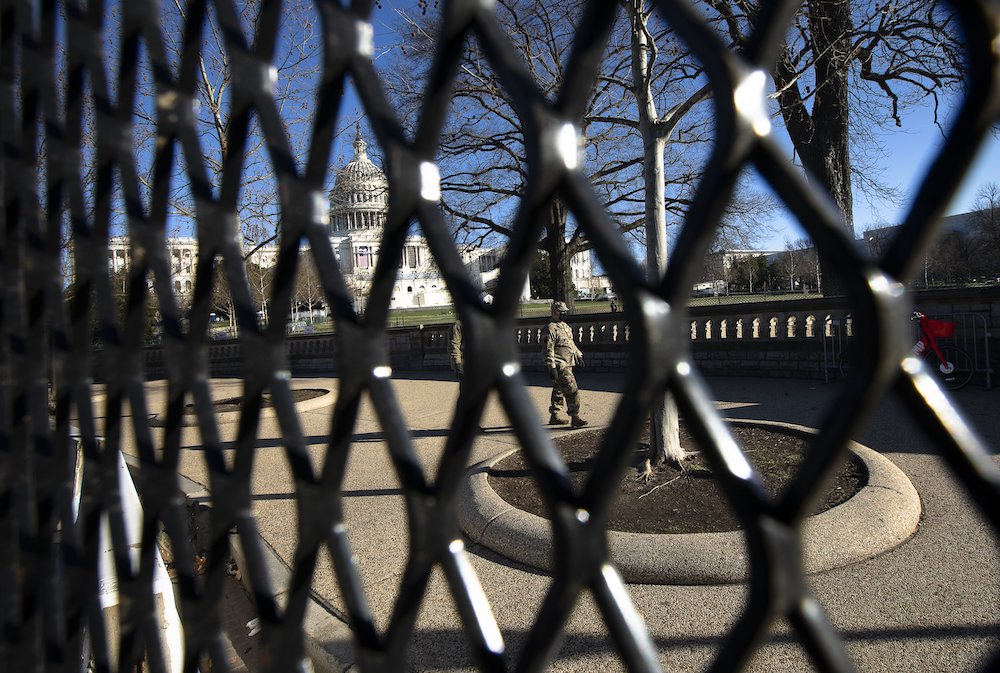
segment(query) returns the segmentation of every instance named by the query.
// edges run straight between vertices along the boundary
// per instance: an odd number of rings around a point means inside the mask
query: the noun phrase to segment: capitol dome
[[[362,139],[359,126],[353,143],[354,151],[354,158],[338,171],[331,197],[331,233],[339,233],[384,227],[388,205],[388,181],[383,171],[369,159],[366,153],[367,143]]]

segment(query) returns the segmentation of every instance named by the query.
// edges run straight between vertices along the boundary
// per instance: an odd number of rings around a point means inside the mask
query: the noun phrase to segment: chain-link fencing
[[[856,250],[831,202],[806,180],[760,123],[764,89],[747,88],[770,70],[799,3],[790,1],[751,6],[754,30],[738,51],[727,49],[689,2],[665,0],[654,4],[705,69],[714,97],[716,140],[663,279],[648,281],[577,163],[582,117],[620,3],[587,2],[556,98],[541,93],[493,15],[492,2],[445,1],[416,132],[408,138],[372,61],[370,2],[316,2],[322,50],[305,156],[296,156],[276,101],[273,59],[283,3],[265,0],[248,26],[231,0],[185,3],[182,50],[170,61],[156,2],[134,1],[115,7],[115,23],[103,2],[2,0],[0,22],[3,226],[0,421],[0,654],[8,671],[79,670],[83,659],[96,670],[167,670],[157,615],[157,541],[162,530],[173,546],[186,670],[227,670],[219,607],[231,529],[237,530],[260,620],[264,670],[308,670],[301,630],[316,564],[329,554],[362,671],[401,670],[431,573],[442,569],[480,669],[538,671],[548,666],[578,596],[589,590],[628,669],[660,670],[656,649],[606,551],[604,523],[613,486],[652,406],[665,390],[674,397],[744,526],[750,569],[749,598],[710,668],[723,671],[742,669],[776,618],[786,618],[819,671],[852,670],[845,648],[801,576],[799,534],[807,506],[878,398],[891,389],[903,399],[994,529],[1000,526],[997,465],[918,361],[910,358],[909,305],[901,284],[918,267],[940,217],[1000,110],[1000,16],[996,2],[957,2],[951,11],[967,48],[965,100],[897,235],[876,262]],[[840,273],[854,310],[858,363],[811,444],[795,483],[777,503],[767,497],[691,362],[685,304],[742,168],[753,165]],[[623,375],[621,402],[605,434],[592,479],[581,494],[568,487],[568,475],[531,403],[510,336],[545,216],[557,196],[585,233],[620,297],[630,331],[630,362]],[[498,626],[468,561],[456,520],[456,495],[490,394],[500,399],[549,508],[555,549],[553,579],[517,661],[506,660]],[[486,305],[468,275],[439,202],[435,157],[465,38],[476,38],[524,127],[526,177],[492,303]],[[259,128],[276,181],[281,234],[270,300],[273,315],[287,315],[300,246],[307,243],[336,326],[339,385],[322,470],[311,464],[295,411],[280,320],[259,324],[239,236],[241,179],[254,124]],[[391,291],[403,242],[413,221],[425,237],[465,327],[466,377],[435,478],[420,470],[385,355]],[[377,628],[352,557],[341,489],[362,396],[370,398],[384,429],[410,521],[409,553],[397,603],[386,629]],[[330,154],[347,77],[352,80],[386,162],[391,202],[363,316],[359,315],[327,235]],[[250,480],[265,394],[280,421],[287,463],[296,484],[298,542],[287,600],[275,602],[251,505]],[[223,444],[210,394],[206,353],[218,268],[232,292],[245,384],[236,442]],[[213,183],[195,122],[202,51],[209,42],[220,44],[231,71],[225,155],[212,157],[221,178]],[[206,559],[196,558],[178,488],[181,426],[190,400],[209,474],[211,541]],[[186,307],[175,294],[164,243],[172,220],[167,198],[177,164],[189,185],[198,246],[193,297]],[[153,430],[142,362],[144,319],[152,296],[162,317],[168,389],[162,434]],[[120,449],[128,426],[138,449],[141,542],[130,547]],[[123,213],[132,247],[129,289],[120,307],[107,269],[112,221]],[[105,516],[113,545],[119,607],[113,630],[101,611],[100,534]],[[139,114],[155,120],[154,160],[148,173],[137,166],[133,128]],[[96,331],[109,369],[103,398],[94,399],[90,377]],[[143,80],[155,89],[155,108],[137,104],[136,90]],[[67,300],[67,258],[72,262],[72,292]]]

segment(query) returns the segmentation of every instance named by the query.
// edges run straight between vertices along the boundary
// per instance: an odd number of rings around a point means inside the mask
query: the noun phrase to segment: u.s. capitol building
[[[330,198],[330,241],[358,310],[362,310],[370,289],[371,280],[379,258],[381,240],[388,210],[388,181],[384,172],[367,156],[367,144],[358,131],[353,143],[354,157],[338,171]],[[424,237],[415,233],[406,237],[391,298],[391,308],[403,308],[450,305],[451,298]],[[192,237],[173,237],[167,241],[167,253],[171,263],[171,280],[175,293],[182,298],[192,293],[198,241]],[[489,293],[498,276],[498,265],[503,256],[503,248],[474,247],[460,250],[471,276],[485,295]],[[130,254],[128,236],[117,236],[110,241],[109,267],[113,273],[129,266]],[[574,256],[571,262],[573,278],[578,288],[588,287],[592,274],[589,251]],[[264,268],[274,265],[277,255],[277,246],[263,247],[251,256],[250,261]],[[523,300],[531,299],[527,282],[522,292]]]

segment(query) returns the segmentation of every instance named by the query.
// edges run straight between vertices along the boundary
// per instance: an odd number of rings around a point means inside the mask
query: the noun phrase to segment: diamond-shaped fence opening
[[[890,386],[905,401],[996,533],[1000,477],[981,444],[918,361],[908,357],[904,282],[919,265],[943,210],[1000,109],[996,3],[960,3],[947,14],[966,51],[964,103],[898,234],[875,262],[856,252],[829,200],[806,181],[772,139],[763,95],[798,2],[772,2],[745,14],[702,16],[686,2],[629,3],[581,2],[568,46],[556,57],[527,59],[498,21],[494,2],[442,2],[440,21],[425,24],[427,60],[416,107],[393,103],[376,68],[370,3],[317,2],[297,25],[283,3],[189,2],[168,10],[151,1],[121,4],[4,0],[0,5],[3,273],[0,417],[0,654],[13,670],[129,670],[141,661],[153,671],[232,670],[223,603],[228,573],[238,572],[254,599],[250,622],[263,670],[305,669],[315,652],[307,638],[315,581],[335,583],[340,607],[326,607],[350,628],[344,645],[362,670],[403,670],[432,584],[451,597],[467,652],[480,670],[543,670],[557,653],[583,595],[601,619],[623,664],[631,670],[659,670],[663,663],[608,552],[604,522],[612,492],[650,409],[668,389],[744,523],[750,577],[747,598],[714,658],[713,671],[742,669],[775,623],[786,624],[819,670],[851,670],[845,647],[802,577],[800,533],[806,508],[874,404]],[[822,421],[795,481],[778,502],[770,501],[715,408],[691,360],[686,299],[743,169],[752,165],[841,276],[852,305],[856,363]],[[591,480],[577,494],[529,395],[513,334],[528,271],[556,210],[574,224],[596,254],[621,298],[630,357]],[[650,40],[669,24],[672,48],[660,58],[682,56],[712,107],[715,142],[689,198],[670,266],[652,281],[626,242],[630,225],[644,219],[621,186],[580,166],[598,159],[586,148],[584,119],[604,61],[629,50],[610,37],[616,19]],[[540,585],[523,633],[503,634],[486,598],[502,590],[477,576],[458,527],[458,496],[487,405],[499,406],[524,452],[551,515],[551,580]],[[463,386],[438,388],[447,426],[433,452],[417,445],[419,419],[405,417],[390,358],[390,312],[419,253],[408,243],[415,225],[463,324]],[[330,207],[334,139],[364,141],[343,129],[344,90],[350,78],[387,177],[387,210],[368,249],[339,249],[331,244],[331,212],[368,220],[368,209]],[[370,581],[380,559],[355,557],[365,526],[350,524],[353,456],[370,449],[384,451],[385,492],[400,528],[390,566],[399,583],[387,609]],[[321,303],[334,333],[306,356],[331,360],[338,377],[323,436],[307,436],[290,370],[286,315],[314,314]],[[454,98],[454,85],[487,72],[518,131],[515,144],[482,149],[467,185],[448,145],[490,106]],[[474,283],[452,227],[464,210],[504,229],[506,240],[489,294]],[[506,160],[519,175],[507,207],[474,189]],[[259,514],[269,498],[294,500],[294,517],[262,534]],[[265,537],[291,535],[292,557],[276,570]],[[274,55],[300,38],[301,79],[282,77],[291,63]],[[178,222],[189,222],[189,255],[168,246]],[[262,493],[257,477],[270,463],[281,488]],[[201,506],[195,538],[180,486]],[[535,68],[549,68],[559,86],[540,86]],[[345,269],[364,268],[364,287],[349,283]],[[143,344],[160,339],[155,364]],[[516,657],[505,655],[505,637],[518,643]],[[471,43],[480,69],[466,67]],[[466,201],[441,194],[467,188]],[[146,385],[153,365],[163,380]],[[421,347],[444,335],[421,335]]]

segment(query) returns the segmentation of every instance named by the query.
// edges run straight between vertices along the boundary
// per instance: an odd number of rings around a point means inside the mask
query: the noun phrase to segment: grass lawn
[[[420,325],[450,324],[455,320],[454,308],[450,307],[436,307],[405,309],[398,309],[390,311],[390,327],[402,327]],[[527,318],[546,317],[550,315],[550,302],[546,300],[533,300],[519,305],[518,318]],[[578,315],[611,313],[609,301],[605,300],[598,301],[592,300],[575,300],[574,314]]]
[[[408,327],[422,324],[426,325],[449,324],[455,320],[455,314],[453,308],[449,306],[405,309],[397,309],[390,311],[390,327]],[[786,301],[818,298],[820,294],[785,293],[783,294],[756,294],[724,295],[708,297],[691,297],[688,306],[705,306],[748,303],[766,301]],[[606,300],[576,300],[574,306],[574,315],[596,314],[611,314],[610,303]],[[520,304],[519,318],[546,317],[550,312],[550,303],[546,300],[535,300]]]

